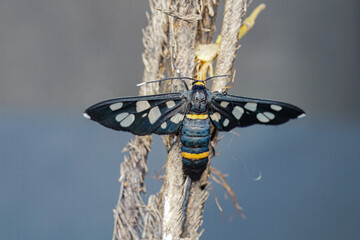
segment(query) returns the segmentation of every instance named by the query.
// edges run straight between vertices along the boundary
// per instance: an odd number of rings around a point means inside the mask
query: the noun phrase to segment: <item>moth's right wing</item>
[[[305,116],[305,112],[301,109],[293,105],[286,103],[270,100],[257,99],[235,96],[216,92],[212,94],[211,105],[209,113],[212,122],[218,131],[229,131],[236,127],[246,127],[254,124],[273,125],[278,125],[286,122],[292,119],[301,118]]]

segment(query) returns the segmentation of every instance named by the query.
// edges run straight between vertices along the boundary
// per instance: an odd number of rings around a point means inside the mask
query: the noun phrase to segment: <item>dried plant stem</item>
[[[245,10],[245,1],[231,1],[227,0],[225,4],[225,10],[222,30],[221,34],[222,38],[220,45],[220,49],[215,75],[230,74],[236,55],[237,46],[238,42],[237,37],[241,24],[241,20]],[[199,229],[202,223],[202,216],[205,202],[209,194],[207,189],[208,183],[208,178],[210,171],[210,165],[213,155],[212,153],[209,157],[208,167],[205,171],[201,179],[201,181],[192,183],[190,189],[188,201],[186,207],[186,215],[184,223],[184,228],[183,237],[188,237],[191,239],[197,239],[201,236],[202,230],[199,234]],[[219,79],[213,83],[212,91],[222,91],[227,83],[227,78]],[[214,148],[216,145],[217,141],[214,141]]]
[[[137,230],[141,228],[139,218],[144,218],[144,213],[143,209],[139,209],[139,205],[144,205],[143,200],[140,194],[145,191],[144,180],[144,175],[147,170],[146,163],[146,159],[149,149],[150,151],[151,137],[149,136],[141,137],[136,135],[126,147],[125,150],[129,152],[129,157],[125,157],[124,161],[120,166],[120,171],[121,175],[119,181],[121,185],[118,203],[114,211],[114,226],[113,239],[139,239]]]
[[[214,33],[215,33],[215,24],[216,18],[217,8],[219,4],[219,0],[211,1],[206,0],[202,0],[203,10],[203,17],[200,23],[200,28],[199,26],[200,34],[200,43],[203,44],[208,44],[212,42]]]
[[[246,10],[246,0],[227,0],[225,3],[224,15],[221,33],[221,38],[220,49],[217,60],[217,64],[215,70],[215,75],[231,74],[231,70],[233,66],[233,63],[236,57],[236,53],[238,46],[238,39],[237,37],[241,26],[242,18],[245,14]],[[226,84],[231,78],[220,78],[215,80],[214,81],[211,90],[214,91],[224,91]]]
[[[203,231],[198,231],[203,222],[203,212],[205,203],[209,195],[209,191],[207,187],[208,183],[208,171],[206,170],[203,175],[200,181],[192,182],[189,189],[189,194],[186,206],[182,237],[192,239],[199,239]],[[200,24],[201,28],[200,37],[201,35],[200,41],[204,44],[211,43],[214,32],[215,26],[215,20],[218,1],[214,1],[212,5],[210,1],[203,1],[204,8],[203,13],[203,18]],[[208,166],[210,166],[211,156],[209,156],[209,161]]]
[[[179,170],[179,165],[182,166],[182,157],[179,153],[181,146],[179,142],[177,142],[169,153],[167,162],[165,184],[164,182],[163,204],[164,202],[163,211],[163,224],[162,222],[163,230],[163,240],[179,239],[182,231],[181,227],[182,225],[183,213],[182,211],[185,198],[186,188],[185,179],[181,169]]]
[[[195,68],[195,50],[197,22],[195,21],[187,21],[177,18],[175,23],[177,26],[174,32],[174,36],[175,40],[174,42],[175,46],[174,47],[175,49],[173,57],[175,58],[175,66],[176,70],[179,70],[182,75],[189,77],[193,77]],[[185,17],[188,14],[193,14],[196,12],[197,2],[196,0],[184,0],[182,1],[178,1],[175,6],[178,10],[179,14]]]
[[[182,233],[183,211],[183,206],[185,198],[186,188],[185,180],[182,168],[181,146],[179,140],[177,140],[168,155],[163,192],[163,212],[163,239],[179,239]],[[171,7],[177,11],[176,27],[169,33],[174,35],[170,37],[173,50],[172,50],[175,67],[182,75],[191,77],[194,75],[195,63],[195,40],[197,23],[194,21],[184,21],[181,16],[194,15],[196,12],[197,1],[186,0],[184,1],[179,1]],[[173,90],[177,91],[181,90],[181,85],[177,85],[173,84]]]
[[[147,171],[146,162],[147,155],[150,150],[151,136],[135,136],[127,145],[125,149],[129,154],[121,165],[121,176],[119,180],[121,184],[119,199],[114,212],[114,240],[126,239],[199,239],[203,231],[198,231],[202,223],[204,205],[209,195],[208,184],[208,177],[210,173],[210,166],[206,169],[200,181],[192,182],[189,188],[188,198],[186,203],[185,198],[189,180],[184,174],[182,168],[181,143],[177,136],[170,136],[168,142],[172,145],[169,151],[166,165],[165,180],[160,193],[160,197],[150,196],[147,206],[140,195],[145,192],[144,176]],[[199,72],[195,72],[196,66],[195,52],[196,44],[203,43],[211,43],[214,32],[216,12],[219,0],[150,0],[151,17],[148,15],[149,23],[144,32],[143,40],[145,49],[143,55],[144,68],[143,81],[151,81],[161,78],[166,65],[170,62],[173,70],[171,75],[179,75],[188,77],[199,76]],[[224,18],[221,33],[221,42],[215,71],[215,75],[230,74],[238,46],[238,35],[242,18],[246,12],[246,0],[226,0]],[[155,84],[141,86],[140,95],[154,94],[159,93],[159,86]],[[212,84],[212,91],[223,91],[228,79],[224,78],[219,78]],[[172,81],[169,91],[184,91],[184,85],[179,81]],[[214,138],[213,147],[215,147],[218,139]],[[209,157],[209,165],[213,156],[213,151]],[[183,210],[185,205],[185,215]]]
[[[147,155],[150,150],[151,140],[151,136],[134,136],[130,143],[129,142],[124,150],[129,152],[129,157],[125,157],[123,162],[120,167],[120,172],[121,176],[119,180],[121,186],[118,203],[114,211],[114,223],[113,240],[140,239],[139,232],[146,232],[150,239],[159,239],[161,230],[157,229],[144,229],[144,219],[149,223],[150,216],[141,206],[145,205],[142,198],[141,193],[145,192],[144,176],[147,171],[146,163]],[[159,66],[163,55],[163,45],[167,38],[167,23],[168,19],[166,15],[158,11],[154,11],[154,7],[152,3],[165,8],[169,6],[169,0],[156,0],[151,3],[152,19],[149,18],[149,23],[144,32],[143,40],[145,49],[143,55],[143,59],[145,68],[143,76],[143,81],[150,81],[159,78]],[[140,89],[140,95],[155,94],[159,92],[157,85],[153,84],[149,86],[145,86]],[[160,228],[160,221],[154,224],[147,224],[146,227]],[[158,236],[150,234],[158,232]],[[153,218],[153,223],[159,218]]]
[[[203,212],[205,203],[208,198],[209,194],[208,188],[203,186],[201,181],[195,181],[197,182],[192,182],[189,190],[189,194],[186,206],[185,218],[184,223],[182,237],[192,239],[199,239],[203,232],[203,230],[199,232],[199,229],[203,222]]]

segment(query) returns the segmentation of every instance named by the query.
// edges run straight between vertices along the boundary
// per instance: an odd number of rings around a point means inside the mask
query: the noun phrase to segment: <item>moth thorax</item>
[[[206,91],[200,90],[194,90],[191,97],[191,101],[189,105],[189,110],[196,113],[202,113],[206,111],[207,109],[207,96]]]

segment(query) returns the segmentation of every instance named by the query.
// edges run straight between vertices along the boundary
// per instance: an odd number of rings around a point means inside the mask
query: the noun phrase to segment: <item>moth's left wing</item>
[[[303,110],[293,105],[277,101],[257,99],[241,97],[216,92],[212,94],[211,105],[209,114],[213,124],[218,131],[228,131],[236,127],[246,127],[255,124],[276,125],[284,123],[292,119],[304,117],[305,115]]]
[[[84,112],[84,116],[101,124],[102,125],[115,130],[123,131],[127,131],[137,135],[146,135],[154,133],[159,134],[171,134],[177,132],[181,124],[185,114],[186,109],[184,104],[186,101],[181,93],[168,93],[163,94],[133,97],[128,97],[113,99],[101,102],[90,107]]]

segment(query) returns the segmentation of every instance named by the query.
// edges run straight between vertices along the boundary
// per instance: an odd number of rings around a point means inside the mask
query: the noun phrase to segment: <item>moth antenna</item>
[[[232,74],[231,72],[232,78],[232,82],[231,86],[225,86],[225,89],[229,89],[233,87],[234,85],[235,77],[236,73],[236,69],[232,69]]]
[[[213,76],[208,78],[202,81],[206,81],[214,79],[214,78],[227,77],[231,76],[232,75],[215,75],[217,76]]]
[[[182,80],[186,79],[184,80],[189,80],[196,81],[196,79],[188,77],[169,77],[171,78],[166,78],[158,80],[151,81],[145,82],[140,83],[135,86],[141,86],[147,84],[153,83],[160,82],[168,80],[174,80],[178,79]]]

